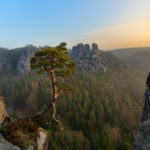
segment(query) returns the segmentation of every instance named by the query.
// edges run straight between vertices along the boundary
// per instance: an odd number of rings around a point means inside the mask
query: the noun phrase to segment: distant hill
[[[139,51],[134,54],[130,56],[123,60],[126,62],[133,68],[136,70],[141,71],[146,73],[150,72],[150,50],[142,50],[144,51]]]
[[[109,51],[111,53],[115,56],[117,57],[126,63],[129,64],[130,67],[135,70],[146,73],[150,72],[150,47],[141,47],[139,48],[132,48],[124,49],[120,49]]]
[[[150,47],[134,47],[136,48],[131,48],[119,49],[109,50],[109,52],[113,54],[115,56],[123,60],[124,59],[125,59],[130,56],[135,54],[136,52],[143,51],[150,51]]]

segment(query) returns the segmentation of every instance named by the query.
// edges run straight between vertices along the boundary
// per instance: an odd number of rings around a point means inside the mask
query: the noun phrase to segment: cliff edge
[[[149,73],[146,83],[145,99],[145,104],[143,110],[142,118],[141,120],[141,124],[139,130],[139,132],[136,137],[133,145],[133,150],[150,150],[150,73]]]

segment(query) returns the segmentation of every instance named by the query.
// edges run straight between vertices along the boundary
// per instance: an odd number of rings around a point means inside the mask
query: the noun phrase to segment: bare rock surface
[[[2,96],[0,96],[0,127],[1,125],[7,116],[7,111],[6,106],[4,100]]]
[[[141,124],[139,130],[139,132],[135,139],[133,146],[133,150],[150,150],[150,73],[149,73],[146,83],[147,89],[146,87],[145,96],[145,104],[143,110],[142,118],[141,120]]]
[[[14,145],[9,142],[0,134],[0,150],[22,150],[20,148]]]
[[[150,119],[146,120],[148,121],[145,121],[142,123],[141,124],[138,135],[136,137],[135,142],[134,140],[133,150],[150,150]]]
[[[48,135],[47,131],[41,128],[39,128],[39,135],[37,139],[37,149],[40,150],[48,150]]]

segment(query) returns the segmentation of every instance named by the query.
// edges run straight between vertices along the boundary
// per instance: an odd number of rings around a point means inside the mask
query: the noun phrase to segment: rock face
[[[30,70],[30,64],[29,66],[30,59],[34,54],[36,51],[40,49],[41,48],[36,48],[35,46],[29,45],[28,46],[20,48],[17,48],[12,50],[4,49],[0,48],[0,71],[12,71],[14,72],[18,75],[22,75],[29,72]]]
[[[141,121],[141,123],[138,135],[136,136],[133,146],[133,150],[150,150],[150,72],[149,74],[146,82],[147,88],[145,94],[145,104],[143,109],[143,113]]]
[[[88,44],[84,44],[80,43],[75,46],[69,52],[69,54],[72,58],[77,64],[77,71],[81,71],[86,72],[84,71],[93,72],[98,72],[103,71],[109,69],[123,69],[127,67],[127,66],[112,54],[110,52],[106,52],[99,50],[98,45],[95,43],[94,42],[90,48],[90,45]],[[28,46],[11,50],[3,49],[1,50],[0,48],[0,71],[3,70],[12,71],[16,73],[18,75],[23,75],[29,72],[30,70],[30,61],[31,57],[33,57],[36,51],[42,49],[31,45],[28,45]]]
[[[7,110],[5,105],[4,100],[2,96],[0,96],[0,128],[1,126],[1,125],[7,116]]]
[[[48,150],[48,135],[47,131],[41,128],[39,128],[38,131],[38,135],[36,145],[37,143],[37,150]],[[6,140],[3,136],[4,135],[0,134],[0,150],[21,150],[21,148],[18,148],[20,147],[14,145]],[[4,121],[8,115],[6,107],[4,100],[4,99],[1,95],[0,98],[0,128],[1,130],[1,126],[4,122]],[[30,145],[26,150],[34,150],[34,146]],[[26,140],[25,142],[27,142]]]
[[[36,53],[36,47],[31,46],[27,46],[25,51],[22,52],[20,57],[19,58],[19,59],[16,66],[16,71],[14,71],[18,74],[16,75],[23,75],[29,72],[30,70],[30,60],[32,56],[33,58],[35,51]]]
[[[142,122],[144,123],[141,123],[140,127],[139,132],[134,142],[133,149],[134,150],[150,150],[150,119],[147,119],[149,120]]]
[[[91,49],[89,44],[85,44],[79,43],[81,44],[78,44],[72,48],[70,55],[75,62],[76,62],[77,66],[77,71],[87,72],[85,71],[92,72],[97,72],[106,71],[106,69],[121,69],[126,68],[126,65],[120,61],[110,53],[109,52],[105,52],[98,49],[98,45],[95,43],[92,44],[92,48]]]
[[[38,150],[48,150],[48,135],[47,131],[43,130],[45,129],[39,128],[39,135],[37,139],[37,146]]]
[[[22,150],[20,148],[14,145],[9,142],[0,134],[0,150]]]
[[[149,74],[146,82],[147,88],[145,94],[145,104],[143,109],[143,113],[141,121],[143,122],[148,120],[149,118],[150,120],[150,72]]]

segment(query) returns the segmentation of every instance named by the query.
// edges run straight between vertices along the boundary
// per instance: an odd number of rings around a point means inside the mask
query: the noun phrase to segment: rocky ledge
[[[36,124],[30,120],[22,120],[18,121],[10,120],[10,119],[7,114],[7,110],[5,105],[4,100],[2,96],[0,96],[0,136],[0,150],[48,150],[48,135],[47,131],[41,128]]]

